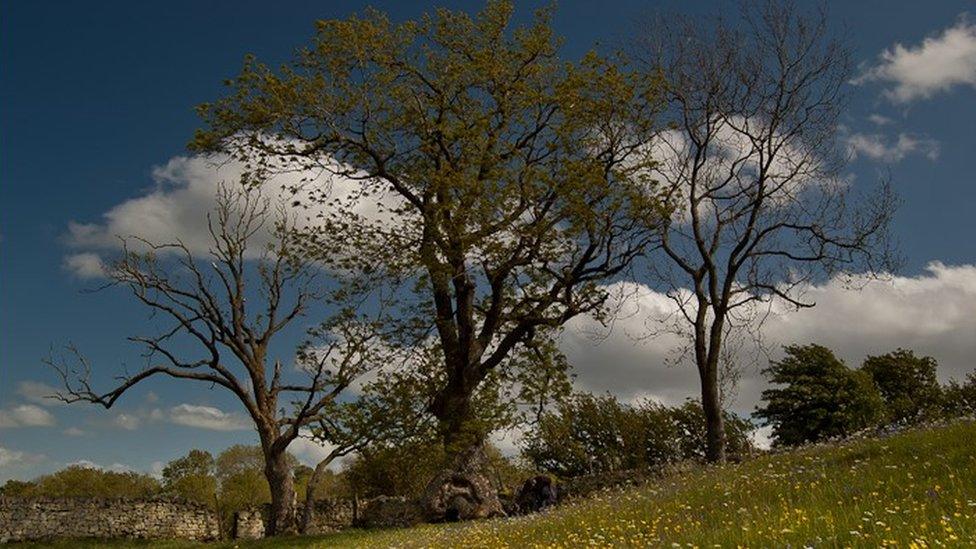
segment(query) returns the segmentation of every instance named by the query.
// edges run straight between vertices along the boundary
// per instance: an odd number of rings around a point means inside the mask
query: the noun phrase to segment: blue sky
[[[124,364],[138,368],[137,351],[124,340],[147,325],[146,314],[119,292],[84,293],[98,282],[86,275],[91,252],[69,229],[71,222],[111,231],[102,215],[123,203],[151,196],[172,200],[181,186],[190,186],[185,146],[198,122],[192,108],[223,93],[222,80],[235,74],[245,54],[252,53],[272,65],[283,61],[310,37],[315,19],[346,16],[366,6],[359,2],[156,2],[5,2],[0,5],[0,479],[28,477],[79,460],[146,471],[195,447],[215,450],[254,438],[240,423],[236,403],[219,392],[160,380],[144,384],[109,412],[89,406],[56,406],[35,397],[56,381],[41,363],[51,347],[74,341],[106,376]],[[830,2],[831,25],[848,33],[866,78],[852,89],[853,101],[843,120],[856,157],[848,169],[858,182],[871,182],[888,172],[903,202],[893,228],[907,262],[892,284],[853,297],[825,284],[819,312],[805,312],[772,328],[784,340],[810,338],[830,343],[850,361],[908,343],[940,359],[943,379],[961,377],[975,366],[976,316],[976,183],[971,166],[976,143],[976,9],[971,1]],[[678,400],[692,389],[685,374],[656,366],[668,342],[642,347],[612,341],[597,347],[571,335],[563,348],[578,366],[584,388]],[[565,40],[564,55],[574,58],[597,43],[618,43],[634,31],[633,22],[653,8],[683,12],[733,8],[734,2],[591,2],[563,0],[558,6],[553,24]],[[371,3],[396,19],[413,17],[435,5],[475,10],[480,2],[388,2]],[[742,410],[751,410],[758,385],[743,387]],[[519,3],[518,17],[527,18],[536,2]],[[316,449],[301,447],[299,456],[311,460]],[[836,329],[838,317],[849,323],[843,334]],[[613,362],[619,370],[597,366]]]

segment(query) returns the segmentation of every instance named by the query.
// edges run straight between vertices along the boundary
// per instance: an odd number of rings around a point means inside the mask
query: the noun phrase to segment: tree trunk
[[[422,503],[427,520],[434,522],[464,520],[505,515],[495,488],[490,481],[488,461],[484,446],[487,433],[481,432],[480,426],[473,423],[470,416],[470,392],[464,392],[462,387],[448,385],[435,401],[431,410],[440,423],[440,432],[446,453],[444,467],[429,483],[425,490]]]
[[[718,380],[717,360],[710,356],[706,363],[700,371],[702,394],[702,404],[706,427],[706,446],[705,457],[708,462],[719,463],[724,462],[726,458],[724,418],[723,418]]]
[[[441,472],[436,475],[426,487],[422,503],[425,518],[432,522],[456,521],[505,516],[496,488],[490,481],[488,460],[483,442],[450,453]]]
[[[266,529],[267,535],[273,536],[296,533],[295,496],[293,477],[287,459],[286,451],[282,450],[272,454],[265,454],[265,474],[268,481],[272,500],[270,510],[269,519]]]
[[[315,491],[316,487],[332,459],[322,461],[317,464],[308,482],[304,504],[299,524],[299,531],[304,534],[308,532],[308,529],[315,511]]]

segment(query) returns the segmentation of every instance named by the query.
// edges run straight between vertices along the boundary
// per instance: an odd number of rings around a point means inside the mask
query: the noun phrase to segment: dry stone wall
[[[316,501],[312,515],[306,531],[307,534],[324,534],[339,531],[353,526],[357,515],[357,502],[350,499],[333,499]]]
[[[58,538],[117,538],[211,540],[219,538],[219,525],[217,515],[204,505],[173,500],[87,499],[62,498],[40,499],[0,498],[0,543],[19,541],[44,540]]]

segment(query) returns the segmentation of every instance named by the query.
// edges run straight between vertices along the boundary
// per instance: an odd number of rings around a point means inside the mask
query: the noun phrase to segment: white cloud
[[[139,417],[131,414],[119,413],[112,419],[111,423],[116,427],[126,430],[135,430],[141,425],[141,421]]]
[[[47,457],[42,454],[35,454],[11,449],[0,446],[0,484],[11,478],[21,479],[21,480],[33,477],[37,471],[37,466],[47,461]]]
[[[166,466],[166,463],[162,461],[154,461],[151,465],[149,473],[153,477],[158,479],[162,479],[162,473]]]
[[[63,268],[81,279],[92,279],[103,278],[107,276],[107,269],[102,259],[98,254],[89,252],[72,254],[65,257],[63,263]]]
[[[939,142],[925,136],[919,137],[904,133],[900,133],[895,141],[891,141],[881,134],[864,134],[856,133],[847,136],[846,140],[851,152],[855,156],[863,156],[876,160],[886,162],[899,162],[906,156],[910,154],[921,154],[933,161],[938,158],[940,150]]]
[[[769,205],[778,206],[794,203],[800,193],[809,191],[825,193],[846,187],[849,183],[848,176],[838,176],[825,149],[807,143],[795,132],[774,131],[769,141],[778,149],[771,160],[764,159],[765,146],[752,138],[756,135],[767,135],[770,131],[767,124],[758,118],[733,115],[712,122],[707,150],[698,148],[685,131],[674,129],[660,132],[650,146],[650,155],[657,163],[651,171],[652,177],[666,189],[681,191],[682,195],[674,214],[676,222],[686,222],[691,220],[687,197],[689,183],[693,178],[698,181],[699,213],[706,218],[717,208],[722,209],[754,185],[756,171],[761,162],[769,162],[766,173],[768,180],[766,200]],[[696,156],[702,152],[706,155],[702,163]]]
[[[517,426],[513,428],[499,431],[497,431],[491,434],[490,439],[491,443],[505,456],[516,456],[521,452],[520,442],[527,432],[527,428],[521,426]]]
[[[103,214],[101,222],[91,223],[69,222],[66,240],[71,247],[87,251],[66,257],[65,265],[80,276],[95,276],[101,261],[95,250],[117,250],[121,244],[120,239],[135,236],[156,244],[167,244],[180,241],[194,254],[206,254],[212,247],[212,239],[207,226],[207,214],[215,210],[216,192],[220,184],[234,185],[238,183],[244,170],[241,163],[224,158],[182,157],[171,158],[165,165],[155,167],[152,172],[155,185],[145,194],[119,203]],[[289,205],[288,212],[298,227],[306,227],[316,223],[316,216],[325,208],[311,197],[321,197],[324,189],[330,189],[329,199],[347,199],[359,183],[320,172],[292,171],[272,177],[262,188],[263,195],[274,202]],[[393,204],[391,197],[381,197],[376,200],[364,201],[355,212],[369,220],[383,219],[380,202],[387,208]],[[249,247],[250,258],[259,257],[273,237],[269,232],[273,224],[268,222],[263,230],[255,236]],[[297,195],[290,192],[291,188],[298,189]],[[129,242],[136,248],[138,242]]]
[[[873,114],[868,117],[869,121],[878,126],[884,126],[892,124],[893,120],[889,118],[879,114]]]
[[[854,80],[855,85],[876,80],[890,86],[883,92],[894,103],[906,103],[914,100],[927,98],[960,85],[976,87],[976,27],[965,14],[960,16],[956,23],[939,34],[925,38],[920,45],[906,47],[899,43],[880,53],[878,63]]]
[[[82,436],[86,435],[86,432],[76,427],[71,427],[64,430],[63,433],[68,436]]]
[[[963,379],[975,366],[976,349],[976,265],[950,266],[932,262],[923,274],[913,277],[896,276],[886,281],[867,282],[860,290],[850,289],[840,277],[806,289],[804,299],[817,303],[815,308],[771,316],[763,326],[763,336],[777,357],[783,344],[815,342],[831,348],[851,366],[858,367],[866,355],[885,353],[900,347],[910,348],[921,354],[935,357],[939,362],[940,380]],[[662,294],[643,286],[617,284],[615,289],[624,289],[629,297],[609,333],[592,319],[579,317],[570,322],[560,341],[560,346],[574,366],[579,388],[596,392],[609,391],[624,399],[648,397],[667,404],[677,404],[700,393],[695,367],[686,361],[673,366],[666,365],[683,342],[677,336],[666,333],[650,338],[644,336],[673,311],[673,303]],[[750,366],[743,372],[732,409],[740,413],[750,413],[758,402],[766,384],[757,366]]]
[[[17,393],[30,402],[44,406],[56,406],[63,405],[63,402],[54,398],[50,398],[58,392],[58,389],[45,383],[29,380],[18,383]]]
[[[0,446],[0,468],[4,468],[11,464],[20,462],[24,458],[24,453],[22,452],[11,450]]]
[[[315,467],[322,459],[323,461],[336,446],[329,444],[322,444],[310,438],[310,432],[304,429],[300,437],[292,441],[288,447],[287,451],[297,458],[300,462],[311,467]],[[333,462],[329,467],[334,469],[340,464]]]
[[[89,469],[94,469],[119,473],[132,472],[136,470],[126,464],[118,463],[114,463],[108,466],[104,466],[86,459],[82,459],[67,464],[68,467],[79,467]]]
[[[25,404],[12,407],[4,410],[0,410],[0,428],[34,427],[41,426],[53,426],[55,423],[55,418],[51,413],[38,406],[31,404]]]
[[[251,422],[247,418],[212,407],[187,404],[184,403],[173,407],[169,410],[169,420],[176,424],[205,429],[221,431],[246,430],[252,428]]]

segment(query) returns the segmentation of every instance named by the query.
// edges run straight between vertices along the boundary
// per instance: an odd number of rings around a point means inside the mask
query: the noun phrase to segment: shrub
[[[941,402],[943,394],[936,377],[937,363],[933,357],[916,357],[912,350],[899,349],[888,354],[877,356],[869,356],[864,362],[861,369],[871,376],[884,401],[887,421],[898,424],[912,424],[936,418],[940,415],[942,408]]]
[[[794,345],[785,347],[786,357],[778,362],[774,362],[764,372],[773,384],[781,386],[763,391],[762,398],[766,404],[758,409],[754,415],[773,428],[772,433],[775,445],[795,445],[846,436],[865,428],[878,425],[883,417],[884,403],[871,377],[864,371],[850,369],[828,349],[822,346],[813,344],[804,346]]]
[[[704,415],[698,401],[689,401],[679,407],[671,408],[649,401],[644,401],[632,406],[620,402],[610,395],[598,396],[578,394],[558,405],[554,411],[544,414],[523,442],[523,456],[537,469],[565,478],[589,474],[647,468],[685,459],[696,459],[704,456]],[[748,421],[726,414],[727,433],[730,455],[740,456],[751,448],[748,433],[751,427]]]
[[[442,470],[446,454],[442,443],[434,437],[416,437],[392,443],[367,447],[348,461],[339,476],[342,489],[361,498],[370,498],[378,496],[401,496],[412,498],[421,496],[428,483]],[[486,444],[485,450],[488,461],[490,479],[500,489],[511,488],[526,478],[532,472],[520,467],[492,445]]]
[[[5,486],[3,494],[8,496],[25,497],[58,497],[81,498],[95,497],[104,498],[142,498],[157,495],[160,491],[160,483],[149,475],[132,472],[117,472],[79,465],[71,465],[66,468],[50,474],[41,476],[29,482],[12,481]]]
[[[943,389],[942,409],[944,415],[951,418],[960,417],[971,417],[976,415],[976,372],[968,374],[965,382],[961,384],[954,380],[950,381]]]
[[[706,447],[706,426],[704,412],[700,402],[696,400],[688,400],[682,405],[670,410],[670,414],[678,429],[678,439],[680,446],[680,456],[684,459],[704,459]],[[753,452],[754,448],[750,435],[754,428],[753,422],[730,413],[724,412],[724,422],[727,459],[734,461],[740,460]]]

